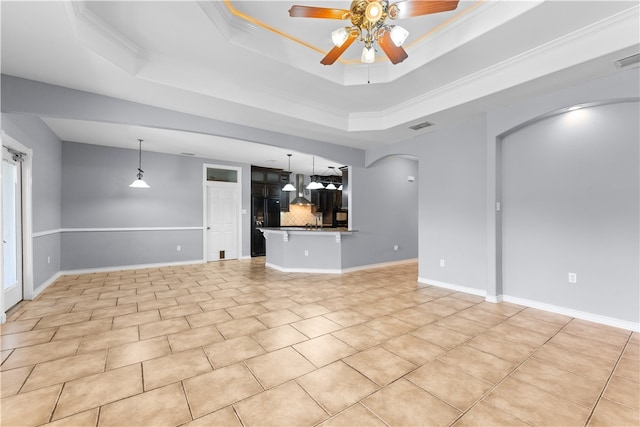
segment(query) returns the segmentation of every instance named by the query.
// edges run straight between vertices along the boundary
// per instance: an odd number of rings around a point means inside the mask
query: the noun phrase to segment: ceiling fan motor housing
[[[383,23],[387,16],[388,4],[388,0],[354,0],[351,4],[351,11],[350,18],[353,25],[361,28],[365,28],[369,24],[376,26]]]

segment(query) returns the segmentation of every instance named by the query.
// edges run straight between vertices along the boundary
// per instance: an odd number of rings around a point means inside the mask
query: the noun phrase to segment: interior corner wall
[[[352,216],[352,226],[356,230],[354,238],[345,237],[342,241],[342,268],[348,268],[418,258],[418,239],[416,231],[418,227],[418,161],[395,156],[391,156],[379,160],[366,168],[350,167],[349,182],[351,193],[349,212]],[[415,176],[415,181],[409,183],[408,176]],[[398,249],[394,250],[396,244]]]
[[[431,283],[467,289],[471,292],[481,294],[487,289],[486,232],[486,169],[485,118],[481,117],[459,125],[438,130],[419,137],[420,141],[419,163],[420,169],[419,260],[419,281],[426,283]]]
[[[151,189],[130,189],[129,184],[135,179],[138,165],[138,151],[134,150],[68,142],[62,142],[62,226],[65,230],[62,237],[62,271],[151,264],[190,262],[203,260],[203,164],[212,163],[242,167],[242,209],[249,210],[250,196],[250,166],[220,161],[142,151],[144,177]],[[250,256],[250,221],[243,215],[242,228],[242,257]]]
[[[35,291],[52,278],[61,270],[61,238],[60,234],[61,222],[61,169],[62,143],[51,131],[42,120],[34,116],[2,113],[2,128],[7,134],[17,141],[33,150],[32,171],[32,206],[33,218],[32,229],[34,234],[33,241],[33,286]]]
[[[567,112],[535,122],[502,138],[502,213],[503,293],[510,296],[636,323],[640,322],[640,276],[639,220],[640,192],[640,130],[638,126],[639,102],[621,102]],[[568,283],[568,273],[577,273],[577,283]]]

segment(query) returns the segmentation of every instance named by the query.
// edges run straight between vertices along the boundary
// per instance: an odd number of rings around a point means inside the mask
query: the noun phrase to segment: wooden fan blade
[[[328,19],[336,19],[340,20],[347,19],[350,14],[350,10],[339,9],[335,9],[315,7],[295,5],[288,11],[291,17],[323,18]]]
[[[390,8],[397,6],[398,12],[394,19],[400,19],[417,16],[453,10],[457,8],[459,0],[405,0],[393,4]]]
[[[386,31],[382,37],[378,40],[378,44],[393,64],[396,64],[401,62],[409,56],[404,49],[400,46],[396,46],[391,39],[390,32]]]
[[[330,65],[334,63],[342,54],[357,38],[357,32],[351,32],[348,37],[345,41],[340,47],[336,46],[320,61],[324,65]]]

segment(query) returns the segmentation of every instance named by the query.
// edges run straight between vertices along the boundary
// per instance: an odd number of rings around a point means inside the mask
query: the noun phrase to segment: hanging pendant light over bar
[[[311,182],[308,184],[306,188],[310,190],[324,189],[324,185],[318,181],[316,176],[316,181],[313,180],[313,179],[315,175],[315,156],[313,156],[312,159],[312,171]]]
[[[291,183],[290,178],[289,181],[282,189],[282,191],[291,192],[296,191],[296,187]],[[291,158],[292,154],[287,154],[288,158],[289,158],[288,163],[288,167],[289,177],[291,173]]]
[[[141,144],[143,140],[142,139],[138,139],[139,143],[139,162],[137,178],[136,180],[132,182],[129,187],[134,188],[150,188],[150,187],[143,179],[143,171],[141,168]]]
[[[336,190],[337,188],[334,183],[333,180],[334,173],[336,173],[335,168],[334,166],[328,166],[328,167],[330,170],[331,175],[330,176],[330,182],[325,188],[325,189],[330,190]]]

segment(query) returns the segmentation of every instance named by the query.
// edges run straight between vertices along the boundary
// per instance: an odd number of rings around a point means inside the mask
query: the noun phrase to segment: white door
[[[238,183],[216,182],[207,182],[207,261],[217,261],[223,259],[238,259],[239,244],[238,203],[240,195],[240,187]]]
[[[4,310],[8,310],[23,299],[22,268],[22,202],[21,195],[22,191],[21,178],[21,162],[13,159],[13,155],[3,148],[2,171],[2,235],[3,274]]]

